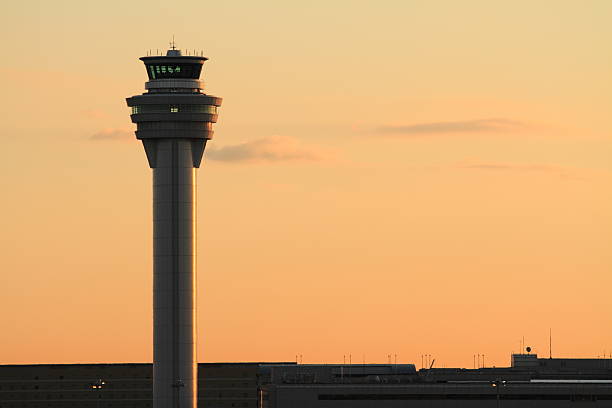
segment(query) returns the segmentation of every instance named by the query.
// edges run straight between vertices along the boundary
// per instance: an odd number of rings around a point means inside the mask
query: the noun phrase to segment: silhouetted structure
[[[0,408],[151,408],[153,404],[153,376],[152,364],[56,364],[34,365],[8,365],[0,366]],[[198,365],[198,402],[200,407],[257,407],[257,378],[259,363],[211,363]],[[101,389],[93,388],[94,384],[101,379],[104,383]]]
[[[199,364],[198,379],[198,405],[207,408],[251,407],[270,408],[334,408],[361,407],[390,408],[400,407],[423,408],[471,408],[502,407],[507,408],[552,407],[557,408],[583,406],[594,407],[612,407],[612,359],[540,359],[535,355],[519,355],[513,357],[514,364],[510,367],[470,369],[446,368],[416,370],[413,364],[356,364],[306,365],[291,363],[229,363]],[[151,408],[153,399],[152,394],[151,364],[78,364],[74,365],[18,365],[0,366],[0,408],[62,408],[66,407],[93,408]],[[102,389],[92,387],[101,380],[105,383]]]
[[[196,271],[196,170],[200,165],[207,140],[212,139],[212,125],[217,119],[217,107],[221,105],[221,99],[202,93],[203,84],[199,79],[203,63],[208,59],[200,56],[184,56],[173,47],[165,56],[151,56],[139,58],[144,62],[149,79],[145,85],[147,93],[128,98],[127,103],[132,109],[131,119],[137,126],[136,135],[143,143],[149,164],[153,171],[154,268],[153,291],[154,338],[153,357],[153,392],[155,408],[195,408],[197,399],[196,329],[195,325],[196,301],[195,297]]]
[[[413,365],[386,364],[382,365],[261,365],[260,370],[260,408],[332,408],[364,407],[387,408],[403,407],[420,408],[479,408],[494,407],[515,408],[544,407],[557,408],[581,406],[576,404],[588,403],[588,407],[612,407],[612,359],[538,359],[536,355],[514,355],[512,367],[468,369],[448,368],[415,370]]]

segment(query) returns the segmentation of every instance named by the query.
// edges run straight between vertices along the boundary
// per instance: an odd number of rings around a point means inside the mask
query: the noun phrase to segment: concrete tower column
[[[196,282],[196,178],[192,155],[191,142],[185,139],[162,139],[156,143],[157,155],[157,163],[153,171],[154,267],[153,294],[154,314],[154,393],[160,407],[193,407],[193,401],[197,399],[196,316],[195,306]],[[174,403],[178,398],[180,405]]]

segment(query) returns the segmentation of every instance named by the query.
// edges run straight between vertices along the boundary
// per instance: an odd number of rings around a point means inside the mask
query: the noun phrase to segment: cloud
[[[325,152],[321,149],[304,145],[295,139],[284,136],[270,136],[252,140],[234,145],[225,146],[220,148],[207,149],[206,157],[211,160],[227,162],[285,162],[308,161],[319,161],[325,159]]]
[[[527,164],[500,162],[476,162],[472,163],[460,163],[455,167],[466,169],[487,171],[510,172],[532,172],[547,173],[559,176],[563,178],[581,179],[585,178],[584,172],[577,169],[557,165],[541,164]]]
[[[405,136],[414,136],[433,135],[453,133],[496,132],[494,133],[517,131],[528,127],[520,122],[508,119],[500,118],[493,118],[491,119],[483,119],[463,121],[434,122],[426,123],[421,123],[399,126],[383,126],[378,128],[376,132],[390,135]]]
[[[108,128],[100,131],[90,136],[89,139],[95,141],[120,141],[131,140],[134,136],[134,132],[132,129],[118,128]]]
[[[477,163],[473,164],[464,164],[459,166],[467,169],[478,169],[482,170],[503,171],[513,170],[514,171],[518,170],[521,171],[536,171],[543,172],[558,171],[564,168],[558,166],[554,166],[542,164],[526,164],[504,163]]]
[[[101,110],[95,109],[88,109],[80,112],[85,118],[92,119],[106,119],[110,116],[107,113]]]

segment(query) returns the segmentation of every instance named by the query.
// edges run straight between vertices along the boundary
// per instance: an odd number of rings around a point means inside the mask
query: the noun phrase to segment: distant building
[[[256,408],[335,408],[362,407],[385,408],[405,407],[416,408],[481,408],[492,407],[515,408],[612,407],[612,359],[542,359],[533,354],[512,355],[512,366],[474,369],[448,368],[417,369],[411,364],[356,364],[306,365],[291,363],[211,363],[199,364],[198,377],[198,406],[209,408],[251,407]],[[55,365],[0,365],[0,408],[139,408],[152,407],[152,364],[59,364]]]
[[[520,408],[557,408],[583,406],[594,407],[612,407],[612,359],[540,359],[534,354],[513,355],[511,367],[470,369],[447,368],[415,370],[413,365],[299,365],[295,366],[265,365],[260,366],[260,408],[335,408],[362,407],[385,408],[405,407],[416,408],[484,408],[489,407]]]
[[[152,408],[152,364],[142,364],[59,364],[37,365],[0,365],[0,408]],[[200,363],[198,368],[198,404],[207,408],[220,407],[241,407],[256,408],[258,404],[258,372],[260,363]]]

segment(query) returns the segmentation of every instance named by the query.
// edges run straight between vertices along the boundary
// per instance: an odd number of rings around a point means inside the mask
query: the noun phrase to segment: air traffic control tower
[[[150,56],[139,58],[144,62],[149,80],[145,85],[147,92],[127,98],[127,105],[132,108],[131,121],[137,124],[136,138],[142,140],[149,164],[153,171],[153,239],[154,243],[153,284],[154,355],[153,360],[153,408],[197,408],[196,309],[196,170],[200,165],[206,143],[213,135],[212,125],[217,121],[217,109],[221,104],[221,98],[205,94],[200,76],[203,64],[208,59],[202,56],[185,56],[173,46],[165,56]]]

